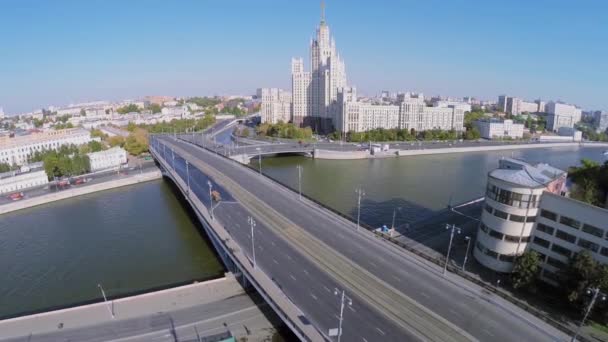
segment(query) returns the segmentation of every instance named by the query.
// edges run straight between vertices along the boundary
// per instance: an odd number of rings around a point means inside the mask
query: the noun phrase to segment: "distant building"
[[[518,139],[523,137],[524,129],[524,124],[513,123],[513,120],[505,120],[503,121],[495,119],[487,119],[483,120],[475,121],[475,125],[480,132],[482,138],[487,139],[496,139],[507,138]]]
[[[78,128],[75,129],[49,130],[39,133],[35,133],[26,135],[12,137],[6,136],[0,136],[0,162],[7,163],[13,165],[22,165],[27,163],[29,158],[35,151],[56,150],[63,145],[71,145],[69,144],[80,145],[85,144],[91,141],[90,131]]]
[[[127,162],[127,152],[123,149],[119,147],[114,147],[107,150],[96,152],[88,153],[90,164],[91,172],[96,172],[100,171],[116,169]]]
[[[465,112],[471,112],[473,106],[469,103],[461,101],[447,100],[437,100],[432,102],[433,107],[448,108],[454,108],[462,110]]]
[[[0,174],[0,194],[3,194],[21,191],[30,188],[38,186],[45,186],[48,182],[48,177],[46,173],[43,169],[39,169],[26,172],[9,172]]]
[[[258,92],[261,98],[261,105],[260,114],[262,123],[266,123],[275,124],[281,121],[286,123],[291,121],[291,110],[292,106],[291,104],[292,94],[281,89],[275,88],[262,88],[258,90]]]
[[[0,120],[3,120],[5,118],[5,114],[2,107],[0,107]]]
[[[485,207],[483,211],[473,254],[481,264],[497,272],[511,272],[515,258],[523,253],[531,239],[533,228],[539,209],[539,205],[542,194],[547,191],[561,195],[567,176],[566,172],[555,168],[547,164],[539,164],[533,165],[517,159],[507,158],[499,161],[499,167],[488,174],[485,202]]]
[[[174,97],[170,96],[145,96],[144,99],[145,100],[149,102],[150,104],[163,105],[164,102],[172,101]]]
[[[425,103],[423,94],[406,93],[397,95],[397,102],[399,105],[399,124],[398,128],[418,131],[422,131],[434,129],[464,131],[464,109],[453,107],[428,107]]]
[[[557,132],[560,127],[566,127],[573,128],[576,123],[580,122],[582,114],[582,110],[575,106],[552,101],[547,103],[545,107],[547,114],[547,129],[551,131]]]
[[[598,133],[606,132],[608,128],[608,111],[596,111],[594,114],[594,125]]]
[[[111,126],[102,126],[98,129],[105,134],[109,136],[107,137],[117,136],[128,137],[130,133],[128,131],[118,128]]]

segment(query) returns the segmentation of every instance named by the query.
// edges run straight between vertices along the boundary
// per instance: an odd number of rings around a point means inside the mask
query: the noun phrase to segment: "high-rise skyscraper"
[[[344,63],[337,51],[335,40],[331,37],[329,28],[325,20],[324,3],[321,3],[321,20],[316,32],[316,37],[310,42],[310,72],[305,72],[302,58],[292,59],[292,86],[293,120],[294,124],[312,126],[315,130],[329,131],[335,119],[338,89],[347,86],[346,75]]]

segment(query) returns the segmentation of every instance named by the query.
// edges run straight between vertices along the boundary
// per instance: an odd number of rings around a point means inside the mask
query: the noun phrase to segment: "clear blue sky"
[[[312,0],[197,0],[187,1],[85,0],[0,0],[0,105],[9,113],[27,111],[44,106],[91,100],[133,98],[145,95],[177,95],[252,94],[257,87],[289,87],[290,58],[297,55],[308,59],[308,43],[319,20],[319,2]],[[528,98],[559,99],[577,104],[586,109],[608,109],[608,0],[512,0],[506,1],[416,0],[327,0],[327,19],[345,61],[350,84],[357,86],[360,93],[375,94],[384,89],[422,91],[430,95],[475,96],[491,100],[502,93]]]

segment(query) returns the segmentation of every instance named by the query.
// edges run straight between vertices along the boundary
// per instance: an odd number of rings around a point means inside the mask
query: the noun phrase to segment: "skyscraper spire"
[[[325,1],[323,0],[321,0],[321,19],[320,23],[323,24],[325,24]]]

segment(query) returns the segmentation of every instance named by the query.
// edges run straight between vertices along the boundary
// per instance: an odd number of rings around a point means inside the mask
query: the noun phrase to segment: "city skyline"
[[[264,2],[254,5],[239,0],[229,4],[181,2],[177,5],[108,2],[92,4],[62,2],[50,4],[35,1],[0,4],[0,12],[14,14],[0,20],[7,29],[1,30],[0,39],[9,47],[0,58],[0,106],[10,115],[48,106],[102,99],[137,98],[145,95],[164,94],[179,96],[233,94],[253,94],[256,88],[274,86],[289,89],[289,59],[295,56],[307,56],[306,46],[300,42],[311,37],[310,27],[318,22],[319,2],[285,3]],[[497,6],[474,1],[438,6],[417,3],[374,5],[336,0],[327,3],[327,16],[347,64],[348,84],[356,86],[360,93],[376,94],[385,89],[393,91],[410,90],[456,97],[469,96],[495,100],[498,95],[505,93],[531,100],[537,98],[560,100],[579,105],[584,109],[608,109],[602,97],[605,92],[606,61],[601,59],[608,48],[597,43],[607,36],[608,30],[596,24],[606,5],[596,4],[581,8],[564,4],[527,4],[525,13],[513,13],[517,4],[501,9],[501,17],[511,18],[507,25],[495,18]],[[577,24],[560,27],[550,24],[567,18]],[[243,11],[229,11],[236,6]]]

